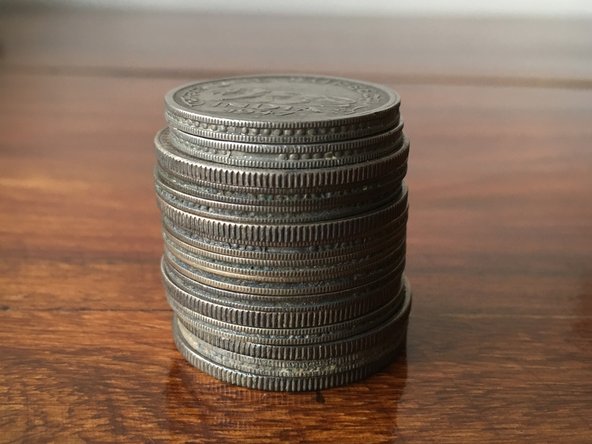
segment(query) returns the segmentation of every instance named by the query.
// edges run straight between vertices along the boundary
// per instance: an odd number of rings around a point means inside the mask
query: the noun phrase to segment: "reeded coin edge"
[[[332,356],[346,354],[354,349],[363,349],[374,345],[382,339],[387,337],[401,328],[401,324],[407,322],[411,308],[411,298],[406,280],[404,278],[400,284],[400,288],[394,297],[403,300],[402,304],[394,316],[383,323],[362,333],[336,340],[312,344],[275,344],[268,342],[262,343],[246,338],[241,335],[231,334],[222,330],[210,327],[199,322],[191,320],[185,320],[181,317],[177,316],[178,321],[194,335],[207,342],[220,348],[240,354],[256,357],[270,359],[297,360],[309,360],[324,359]]]
[[[280,208],[284,211],[307,211],[316,210],[326,207],[332,207],[346,205],[356,202],[362,197],[371,199],[399,188],[407,172],[407,165],[404,164],[393,171],[386,177],[382,177],[380,181],[366,181],[357,183],[350,188],[323,190],[307,190],[285,188],[272,190],[247,188],[223,184],[212,184],[200,179],[196,180],[177,175],[173,172],[165,170],[161,165],[157,164],[154,171],[154,177],[155,181],[181,193],[191,195],[199,199],[215,200],[221,204],[252,205],[264,208]]]
[[[407,187],[403,184],[403,192],[400,197],[389,204],[366,213],[346,218],[326,221],[297,224],[253,224],[220,220],[212,218],[205,218],[191,214],[173,206],[157,197],[158,202],[162,215],[177,225],[213,239],[231,242],[246,242],[250,245],[279,246],[283,245],[294,246],[305,244],[334,242],[382,229],[384,225],[397,220],[405,218],[407,211]]]
[[[269,284],[272,288],[275,284],[286,284],[290,286],[297,284],[305,284],[311,282],[319,283],[342,279],[357,274],[371,274],[376,270],[383,270],[388,263],[396,262],[405,255],[407,242],[403,241],[399,244],[383,250],[378,254],[356,258],[348,263],[334,264],[328,267],[292,267],[286,268],[272,267],[258,267],[225,261],[213,261],[209,259],[195,257],[179,250],[165,242],[165,256],[174,259],[177,264],[181,265],[191,272],[205,273],[209,275],[215,275],[219,279],[244,283],[248,281],[259,282],[263,285]]]
[[[182,318],[185,323],[189,323],[201,328],[207,328],[220,331],[241,339],[262,344],[285,345],[295,346],[317,344],[341,340],[368,331],[385,322],[400,311],[400,307],[404,302],[399,295],[388,300],[385,305],[361,316],[337,323],[299,328],[284,328],[280,326],[273,328],[257,327],[227,322],[201,314],[185,307],[168,293],[166,293],[167,301],[178,317]]]
[[[287,310],[298,310],[310,306],[328,306],[332,304],[338,304],[345,300],[365,297],[370,298],[375,297],[384,287],[400,281],[404,269],[399,267],[381,275],[376,279],[360,286],[345,289],[330,293],[307,293],[292,295],[278,295],[271,293],[267,294],[241,293],[208,285],[192,279],[178,272],[175,268],[171,267],[163,257],[161,261],[162,267],[175,284],[189,294],[205,294],[204,298],[222,303],[226,305],[240,307],[242,303],[247,307],[257,306],[261,311],[275,311],[275,307],[280,306]]]
[[[212,287],[218,288],[238,293],[244,293],[282,297],[287,297],[300,295],[329,294],[347,290],[353,288],[360,289],[375,282],[382,275],[390,275],[403,270],[405,265],[405,253],[393,254],[393,260],[397,265],[392,268],[386,262],[380,269],[376,269],[371,272],[365,269],[361,270],[356,276],[349,279],[344,277],[316,281],[312,280],[291,282],[287,283],[256,280],[236,279],[220,276],[207,270],[192,267],[178,260],[165,249],[164,260],[176,272],[181,274],[190,279]]]
[[[191,214],[198,216],[236,222],[261,223],[265,224],[276,223],[299,223],[320,222],[363,214],[385,205],[401,194],[402,186],[391,190],[381,190],[381,195],[359,195],[359,205],[354,206],[330,207],[326,209],[320,208],[311,208],[307,209],[299,208],[298,203],[293,207],[265,205],[242,204],[206,199],[198,196],[194,196],[170,187],[157,179],[155,183],[155,190],[158,198],[170,205]]]
[[[245,277],[261,275],[282,278],[286,276],[294,276],[295,279],[306,278],[319,275],[332,276],[338,276],[349,273],[353,269],[368,263],[374,264],[378,262],[392,251],[403,252],[406,247],[406,239],[397,239],[391,242],[389,238],[385,238],[378,248],[371,248],[352,254],[344,255],[336,260],[322,263],[301,261],[283,262],[270,260],[260,261],[246,260],[242,258],[214,254],[210,252],[182,244],[165,235],[164,240],[165,249],[169,249],[177,258],[193,267],[205,266],[211,269],[220,269],[225,274],[230,273],[234,276],[239,275]]]
[[[192,291],[177,280],[163,264],[161,268],[162,276],[168,297],[174,299],[178,304],[191,312],[231,324],[267,329],[280,328],[304,328],[335,324],[357,318],[386,305],[388,301],[398,297],[402,292],[401,274],[397,274],[393,280],[382,283],[390,288],[380,287],[373,291],[344,293],[340,299],[331,299],[324,301],[322,295],[312,300],[300,299],[300,301],[278,300],[276,305],[261,306],[242,300],[238,294],[236,300],[222,300],[207,292],[200,292]],[[390,285],[400,287],[395,291]]]
[[[166,137],[166,132],[159,132],[154,139],[157,161],[162,168],[173,173],[178,176],[194,181],[201,181],[215,185],[225,185],[255,189],[261,188],[269,190],[277,188],[311,189],[339,187],[369,180],[375,180],[387,176],[394,170],[406,163],[410,146],[409,139],[405,138],[402,147],[398,150],[386,156],[357,164],[305,170],[282,170],[232,167],[217,163],[191,158],[176,149]]]
[[[178,323],[178,330],[192,349],[211,360],[217,363],[233,369],[260,375],[297,377],[308,376],[319,376],[337,371],[348,371],[362,366],[389,352],[392,344],[386,343],[375,345],[369,349],[357,351],[341,355],[332,356],[316,360],[289,360],[262,358],[240,354],[217,347],[200,339],[185,328],[182,323]]]
[[[364,378],[388,365],[397,355],[406,338],[406,331],[400,336],[399,343],[394,345],[392,353],[380,360],[349,372],[335,373],[316,377],[294,378],[261,376],[235,370],[221,365],[209,360],[192,349],[184,340],[181,334],[177,332],[176,322],[173,317],[173,337],[176,347],[184,358],[192,365],[205,373],[225,382],[244,387],[269,391],[305,391],[320,390],[347,384]]]
[[[165,216],[163,220],[164,231],[182,243],[193,247],[229,257],[259,260],[265,259],[283,261],[294,261],[298,260],[307,261],[338,261],[346,255],[357,254],[362,250],[372,249],[382,242],[388,242],[393,239],[406,237],[406,224],[408,215],[406,210],[403,215],[382,226],[385,236],[377,236],[372,233],[346,242],[339,242],[321,246],[331,248],[318,248],[322,245],[305,246],[296,249],[291,246],[290,248],[274,247],[268,245],[262,246],[257,246],[246,244],[234,245],[235,241],[220,241],[203,238],[199,240],[191,230],[177,224]]]

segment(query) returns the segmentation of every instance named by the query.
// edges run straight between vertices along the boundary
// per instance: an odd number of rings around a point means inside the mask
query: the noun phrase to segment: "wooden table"
[[[0,442],[390,442],[592,442],[592,22],[583,20],[363,18],[353,19],[235,17],[181,14],[51,10],[46,9],[0,9]],[[408,179],[411,195],[407,270],[415,295],[406,356],[375,376],[351,386],[314,393],[289,394],[254,391],[223,384],[187,365],[172,345],[170,315],[159,276],[160,223],[152,187],[153,134],[164,125],[162,97],[167,90],[188,80],[221,75],[270,71],[317,72],[358,77],[391,85],[401,93],[407,132],[413,144]]]

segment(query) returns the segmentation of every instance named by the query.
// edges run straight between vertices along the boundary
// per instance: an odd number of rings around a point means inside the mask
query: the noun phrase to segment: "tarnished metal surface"
[[[352,382],[378,370],[393,359],[404,340],[411,301],[409,286],[404,276],[406,228],[408,205],[405,177],[410,143],[402,131],[398,94],[378,85],[338,78],[307,76],[255,76],[202,82],[177,88],[166,95],[166,117],[170,127],[159,132],[155,139],[157,163],[154,176],[157,201],[163,217],[164,254],[161,268],[167,298],[174,311],[173,329],[176,345],[189,362],[206,372],[231,383],[268,390],[313,390]]]

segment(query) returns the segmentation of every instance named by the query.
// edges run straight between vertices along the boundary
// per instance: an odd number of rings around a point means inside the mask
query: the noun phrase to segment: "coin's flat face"
[[[215,118],[270,122],[290,122],[296,124],[365,116],[396,106],[400,100],[394,92],[373,84],[338,78],[310,76],[258,76],[221,79],[188,85],[179,89],[169,96],[167,105],[181,110]]]

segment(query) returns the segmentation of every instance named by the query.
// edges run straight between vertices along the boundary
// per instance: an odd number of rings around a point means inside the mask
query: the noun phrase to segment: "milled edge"
[[[178,317],[182,318],[185,323],[191,323],[201,328],[207,327],[214,330],[219,330],[240,339],[261,344],[282,345],[308,345],[341,340],[368,331],[385,322],[396,312],[401,304],[401,301],[390,299],[384,306],[367,313],[362,316],[338,323],[298,328],[286,328],[279,326],[267,328],[222,321],[218,319],[204,315],[187,308],[173,298],[170,294],[166,293],[169,304]],[[398,273],[397,278],[401,279],[402,274]]]
[[[176,319],[174,316],[172,320],[173,332],[173,338],[178,350],[190,364],[204,372],[220,380],[236,385],[256,389],[271,391],[303,391],[320,390],[347,384],[361,379],[381,369],[394,360],[401,348],[405,344],[407,332],[407,321],[403,326],[400,334],[393,344],[392,353],[380,360],[375,361],[357,369],[347,372],[330,374],[319,377],[292,378],[280,377],[270,377],[255,375],[245,372],[241,372],[221,365],[209,360],[190,348],[184,341],[182,336],[178,331]],[[408,288],[410,299],[411,306],[411,294]]]
[[[244,263],[232,257],[214,257],[210,255],[203,255],[199,252],[189,252],[178,245],[165,240],[164,246],[172,255],[192,268],[199,268],[214,273],[218,272],[223,276],[229,276],[248,280],[252,278],[256,280],[287,282],[316,279],[322,276],[326,278],[343,276],[351,273],[353,268],[377,267],[389,257],[395,255],[404,254],[406,247],[406,241],[397,239],[395,243],[387,243],[386,238],[380,249],[364,251],[361,255],[350,255],[337,262],[327,264],[299,265],[290,264],[286,267],[276,263],[268,262],[262,264]]]
[[[170,220],[176,225],[180,225],[194,232],[207,237],[232,243],[238,241],[253,245],[278,246],[286,245],[291,246],[331,242],[346,238],[353,238],[373,231],[382,229],[386,223],[403,217],[407,210],[407,187],[403,186],[402,197],[388,205],[363,214],[347,218],[302,224],[256,224],[240,223],[201,217],[191,214],[172,206],[158,197],[157,199],[162,215]]]
[[[282,391],[293,392],[322,390],[349,384],[367,377],[391,363],[395,358],[401,345],[406,340],[406,331],[401,336],[397,344],[393,349],[392,353],[380,360],[348,372],[325,375],[319,377],[293,378],[260,376],[234,370],[215,363],[198,354],[183,342],[183,338],[175,333],[173,337],[177,348],[181,354],[192,366],[217,379],[234,385],[255,389],[269,391]]]
[[[402,148],[388,156],[359,164],[306,170],[278,170],[250,169],[230,167],[217,163],[212,163],[201,160],[188,158],[172,146],[167,138],[168,130],[158,132],[154,140],[158,164],[164,169],[187,179],[213,184],[219,184],[256,189],[264,189],[271,190],[279,188],[301,189],[299,190],[339,187],[369,180],[374,180],[390,174],[400,166],[407,161],[410,146],[409,139],[405,138]]]
[[[363,244],[362,248],[355,250],[348,249],[333,256],[327,254],[313,258],[310,253],[301,255],[284,253],[283,255],[276,255],[265,253],[257,255],[253,253],[242,255],[228,255],[226,250],[222,248],[203,248],[199,245],[194,245],[178,237],[180,233],[174,234],[169,227],[163,224],[162,234],[164,242],[174,246],[175,248],[188,254],[221,261],[231,261],[243,266],[296,267],[334,266],[341,263],[350,262],[362,256],[368,256],[378,254],[393,245],[399,245],[405,241],[405,229],[400,229],[384,237],[377,239],[369,240]]]
[[[315,281],[305,281],[298,283],[266,282],[242,279],[232,280],[222,280],[215,274],[198,268],[190,267],[174,258],[169,252],[165,250],[164,258],[166,262],[172,269],[190,279],[209,286],[235,292],[241,294],[246,293],[262,295],[271,295],[280,297],[310,294],[318,294],[333,293],[350,289],[354,285],[358,288],[375,281],[386,269],[388,273],[393,273],[386,264],[381,268],[370,271],[364,269],[349,278],[339,278]],[[395,270],[403,269],[405,265],[405,251],[393,254],[393,258],[399,259]]]
[[[348,205],[364,196],[370,199],[386,194],[390,194],[391,190],[399,188],[407,172],[407,164],[405,163],[377,182],[366,181],[355,184],[351,188],[333,189],[327,191],[319,190],[304,192],[300,189],[274,189],[272,194],[269,189],[254,189],[222,184],[213,184],[203,180],[197,180],[177,175],[173,172],[164,170],[158,163],[154,171],[154,179],[172,189],[201,199],[215,200],[221,205],[228,204],[257,206],[264,209],[278,207],[285,211],[309,211],[321,209],[330,206],[337,206]]]
[[[221,241],[205,238],[199,240],[191,230],[176,224],[165,216],[163,218],[163,227],[170,235],[191,246],[212,252],[235,258],[239,257],[259,259],[266,258],[273,260],[291,261],[296,259],[310,261],[336,260],[345,254],[359,254],[362,249],[373,248],[377,244],[393,237],[406,236],[408,214],[407,207],[401,216],[386,223],[381,231],[384,236],[379,236],[371,232],[366,235],[351,239],[346,242],[340,241],[336,243],[323,245],[306,245],[298,247],[290,246],[290,251],[286,251],[280,247],[274,247],[267,245],[262,247],[246,244],[235,244],[229,240]],[[265,248],[264,252],[256,248]]]
[[[162,266],[162,275],[167,295],[193,314],[197,314],[231,324],[260,328],[293,328],[314,327],[352,320],[357,317],[379,307],[381,302],[385,303],[390,299],[387,295],[392,293],[390,283],[400,279],[403,270],[399,269],[386,281],[385,286],[376,290],[368,289],[353,290],[349,293],[344,292],[340,299],[335,299],[329,303],[309,303],[301,299],[301,307],[293,303],[288,306],[289,301],[285,297],[278,301],[278,307],[267,306],[265,310],[246,303],[239,304],[215,299],[207,292],[191,292],[183,286],[167,268]],[[322,294],[316,298],[321,301]]]
[[[290,206],[267,206],[222,202],[191,195],[177,190],[161,182],[157,179],[155,183],[155,190],[158,198],[170,205],[188,213],[205,218],[212,218],[234,222],[261,223],[265,224],[276,223],[302,223],[319,222],[350,217],[369,212],[387,204],[402,193],[402,186],[391,190],[384,190],[380,196],[374,196],[358,195],[359,199],[362,203],[356,206],[339,207],[330,209],[316,208],[305,210],[299,209],[297,202],[294,207]]]
[[[350,298],[363,297],[371,298],[385,287],[389,287],[395,282],[400,281],[403,270],[403,260],[398,265],[376,279],[359,286],[328,293],[308,293],[289,295],[241,293],[208,285],[192,279],[178,272],[168,264],[163,255],[161,265],[178,286],[188,293],[206,294],[205,298],[218,301],[229,306],[242,307],[240,301],[247,307],[262,306],[261,310],[275,311],[272,307],[264,310],[264,307],[281,306],[292,311],[297,311],[306,307],[331,305]]]
[[[275,267],[271,269],[267,267],[240,267],[236,264],[227,262],[223,263],[210,261],[206,259],[197,259],[166,244],[164,250],[167,263],[171,263],[179,272],[189,271],[190,277],[197,274],[201,277],[206,276],[213,276],[217,279],[228,282],[239,282],[243,285],[250,280],[255,285],[259,284],[267,288],[290,288],[296,285],[314,283],[316,289],[319,284],[339,280],[348,280],[347,278],[357,274],[365,274],[372,275],[382,272],[385,266],[395,259],[404,257],[406,250],[406,242],[402,241],[399,245],[383,250],[380,255],[374,254],[349,263],[335,264],[328,267],[310,268],[293,267],[281,269]],[[364,281],[359,279],[355,282]]]
[[[235,353],[257,358],[289,361],[294,360],[317,360],[346,355],[354,351],[360,351],[378,345],[379,341],[398,331],[402,323],[406,323],[410,312],[410,299],[408,295],[404,277],[399,284],[399,290],[389,298],[398,300],[398,305],[390,318],[368,330],[340,339],[321,343],[298,345],[283,344],[285,345],[262,344],[248,339],[241,335],[236,335],[216,329],[195,321],[185,320],[177,315],[177,321],[181,323],[189,332],[202,340],[222,349]]]
[[[372,291],[353,293],[328,302],[317,300],[312,303],[300,300],[300,305],[293,304],[289,306],[280,304],[275,307],[268,306],[264,307],[238,303],[234,304],[230,301],[216,301],[211,299],[209,295],[203,292],[199,294],[191,293],[176,280],[174,276],[167,275],[166,271],[162,270],[165,288],[170,298],[174,299],[179,305],[193,312],[231,324],[241,325],[266,329],[275,328],[306,328],[334,324],[351,320],[368,313],[387,303],[394,295],[389,281],[382,287]],[[193,318],[193,325],[201,331],[215,331],[204,324]],[[402,273],[392,280],[392,284],[400,287],[394,294],[401,294],[401,281]],[[220,334],[222,330],[215,330]]]

